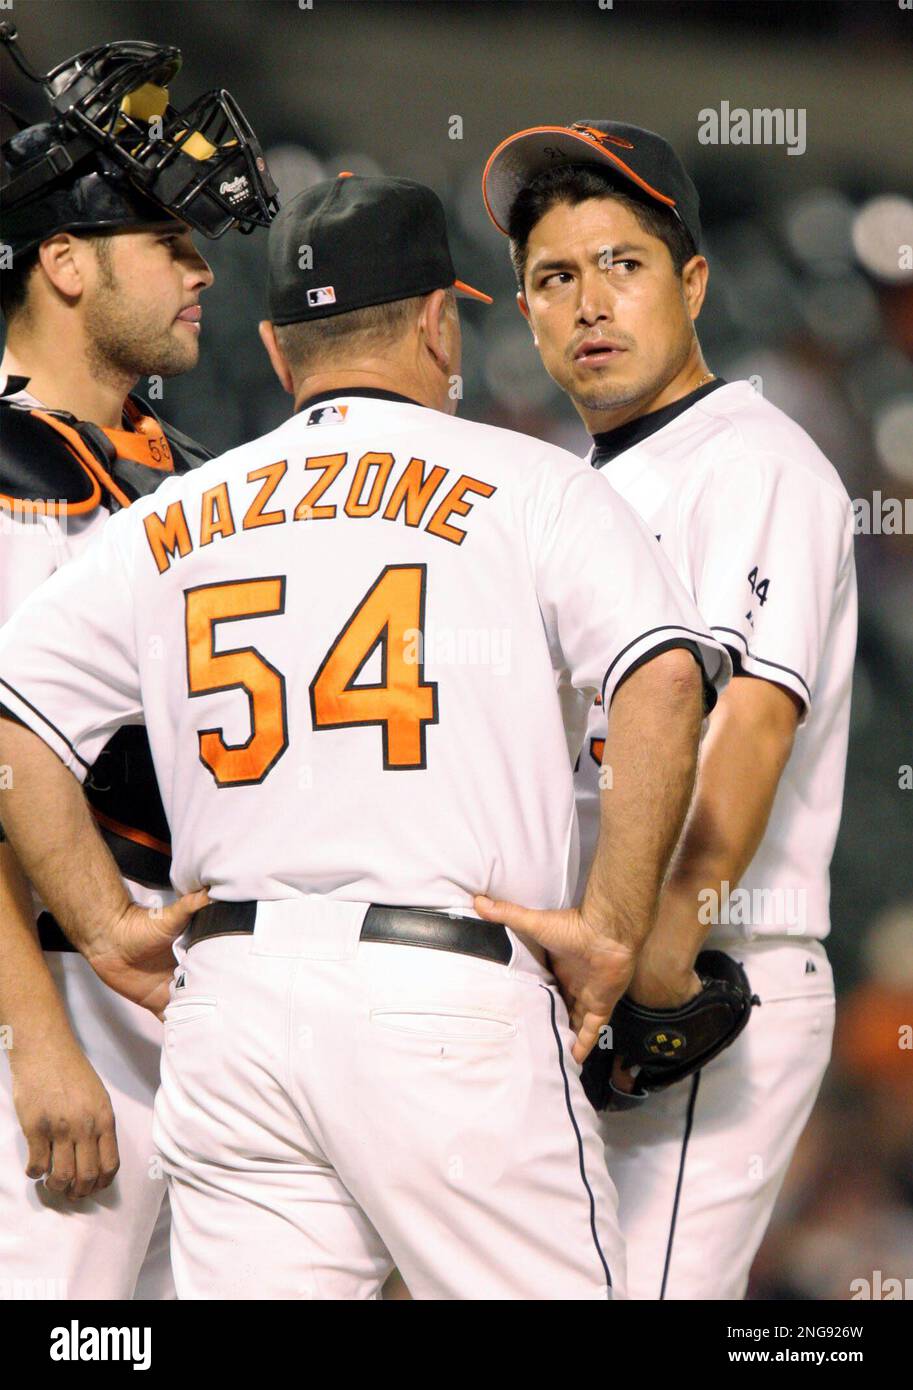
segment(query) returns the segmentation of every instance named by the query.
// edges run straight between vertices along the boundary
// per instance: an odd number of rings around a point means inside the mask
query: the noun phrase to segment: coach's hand
[[[68,1028],[63,1035],[53,1029],[42,1034],[41,1046],[33,1051],[18,1045],[9,1051],[13,1102],[18,1120],[28,1146],[26,1175],[33,1179],[45,1178],[46,1189],[75,1201],[109,1186],[119,1167],[114,1115],[107,1091]]]
[[[590,924],[579,908],[555,910],[534,910],[501,900],[495,901],[482,894],[474,898],[474,908],[483,919],[504,925],[517,932],[529,935],[549,952],[552,965],[569,1007],[571,1025],[578,1036],[573,1049],[573,1057],[581,1064],[598,1040],[601,1027],[608,1023],[617,1001],[625,991],[634,969],[635,955],[631,949]]]
[[[175,964],[173,942],[185,930],[193,915],[211,901],[205,889],[184,896],[166,907],[146,908],[132,902],[110,927],[96,935],[84,948],[84,953],[98,976],[109,986],[124,997],[148,1009],[161,1019],[169,1000],[169,987]]]

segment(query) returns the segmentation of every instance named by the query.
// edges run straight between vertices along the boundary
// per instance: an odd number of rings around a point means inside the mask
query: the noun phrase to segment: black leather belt
[[[470,955],[508,965],[512,954],[512,943],[504,926],[475,919],[454,917],[442,912],[393,906],[371,905],[366,914],[360,935],[362,941],[415,946]],[[187,942],[188,948],[205,939],[221,936],[253,934],[258,903],[253,901],[237,902],[218,901],[208,905],[195,914],[190,926]]]

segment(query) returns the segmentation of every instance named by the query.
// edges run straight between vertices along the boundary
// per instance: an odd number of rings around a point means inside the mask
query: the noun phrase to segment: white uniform
[[[115,726],[144,717],[173,838],[173,884],[183,892],[205,883],[216,900],[258,900],[254,935],[207,939],[184,951],[168,1014],[156,1132],[172,1182],[175,1275],[180,1298],[374,1297],[394,1261],[417,1298],[604,1298],[624,1292],[624,1260],[596,1118],[582,1094],[565,1010],[550,972],[516,939],[509,964],[398,944],[358,942],[369,902],[472,913],[475,891],[546,907],[570,902],[579,864],[572,770],[595,692],[608,703],[623,676],[669,638],[697,641],[710,680],[722,684],[729,665],[645,528],[589,468],[556,448],[369,391],[315,401],[274,432],[164,486],[111,521],[99,547],[47,585],[0,638],[0,699],[53,747],[78,777]]]
[[[805,710],[761,846],[737,887],[700,907],[712,928],[706,942],[741,960],[762,1002],[739,1041],[699,1074],[652,1098],[638,1111],[605,1116],[608,1163],[619,1190],[622,1226],[628,1241],[630,1295],[638,1299],[740,1299],[796,1142],[811,1110],[830,1055],[834,1008],[832,974],[821,940],[828,934],[829,868],[841,812],[856,631],[852,506],[836,472],[803,430],[743,382],[719,386],[598,438],[591,457],[611,484],[647,521],[711,629],[738,655],[743,672],[784,686],[803,700]],[[594,708],[577,774],[582,847],[581,868],[585,874],[595,848],[598,808],[596,752],[605,733],[603,711]]]
[[[120,1164],[114,1183],[102,1192],[74,1203],[26,1177],[27,1146],[14,1109],[10,1068],[0,1064],[0,1299],[166,1299],[175,1297],[168,1252],[170,1222],[166,1187],[152,1140],[152,1104],[158,1082],[162,1027],[152,1014],[106,989],[80,954],[49,949],[44,958],[64,1002],[75,1037],[108,1091],[115,1115]],[[101,505],[87,515],[66,517],[65,525],[52,516],[37,515],[26,522],[7,509],[0,510],[0,622],[5,622],[30,594],[51,575],[98,542],[110,515]],[[169,896],[127,879],[132,896],[140,902],[161,902]],[[41,404],[22,390],[6,397],[17,405]],[[35,895],[35,919],[43,907]]]

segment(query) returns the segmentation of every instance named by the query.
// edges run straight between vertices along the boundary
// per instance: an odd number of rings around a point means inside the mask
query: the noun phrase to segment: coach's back
[[[512,432],[460,420],[387,393],[355,391],[309,402],[276,431],[165,485],[108,525],[96,564],[59,577],[88,591],[66,609],[87,614],[85,631],[59,633],[49,606],[46,642],[77,645],[76,664],[123,667],[123,705],[110,718],[144,715],[173,840],[175,885],[182,890],[205,882],[214,898],[266,900],[316,892],[351,899],[467,908],[479,890],[540,905],[565,903],[575,882],[577,851],[572,769],[595,693],[608,704],[618,682],[652,650],[703,625],[646,528],[593,470],[563,451]],[[106,735],[95,713],[74,721],[74,704],[85,700],[84,671],[68,693],[56,685],[33,699],[47,722],[66,732],[78,758],[90,761]],[[721,654],[708,636],[704,659],[713,677]]]

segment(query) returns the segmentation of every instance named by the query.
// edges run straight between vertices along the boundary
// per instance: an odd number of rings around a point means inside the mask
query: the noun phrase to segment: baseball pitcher
[[[639,1299],[726,1299],[743,1298],[752,1261],[828,1062],[834,1018],[833,978],[822,941],[828,933],[828,872],[841,809],[856,628],[852,509],[839,477],[806,433],[746,382],[727,383],[707,368],[694,328],[708,285],[696,188],[672,149],[659,135],[622,122],[596,120],[527,129],[500,142],[482,177],[485,203],[496,226],[509,237],[520,305],[548,373],[571,398],[594,440],[588,461],[644,519],[714,634],[730,649],[736,677],[719,700],[703,741],[695,800],[649,937],[614,1022],[616,1077],[600,1078],[590,1062],[588,1092],[602,1108],[607,1161],[619,1190],[621,1223],[628,1242],[630,1294]],[[595,848],[605,711],[594,707],[576,775],[585,871]]]

